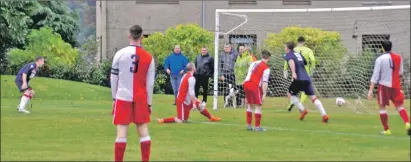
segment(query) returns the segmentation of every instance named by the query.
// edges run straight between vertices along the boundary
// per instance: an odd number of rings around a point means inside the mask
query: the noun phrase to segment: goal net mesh
[[[271,70],[268,92],[268,97],[286,97],[287,90],[291,82],[291,75],[289,71],[286,79],[283,75],[284,67],[284,43],[291,41],[297,43],[298,36],[303,36],[306,41],[305,46],[313,50],[315,58],[315,67],[311,74],[316,96],[325,100],[335,101],[335,97],[341,97],[353,103],[360,98],[365,107],[376,107],[376,101],[366,101],[371,76],[376,58],[382,54],[381,41],[388,40],[393,42],[393,51],[403,56],[404,72],[402,83],[404,93],[409,99],[410,79],[409,59],[410,51],[410,13],[409,9],[330,12],[292,12],[282,13],[278,12],[242,13],[235,13],[243,16],[221,13],[219,15],[219,29],[221,33],[219,39],[219,56],[217,64],[219,64],[218,91],[219,96],[228,96],[230,91],[229,84],[241,85],[244,80],[246,73],[236,69],[232,71],[230,61],[231,55],[224,51],[225,44],[231,44],[233,52],[242,55],[242,46],[260,60],[261,49],[267,49],[273,54],[269,62]],[[225,103],[225,99],[219,97],[219,103]],[[235,27],[246,21],[246,23],[237,28]],[[336,106],[334,105],[326,105],[325,107]],[[236,29],[229,33],[228,32],[234,28]],[[241,61],[235,63],[240,65]],[[225,76],[223,80],[220,76]],[[224,106],[219,104],[219,108]]]

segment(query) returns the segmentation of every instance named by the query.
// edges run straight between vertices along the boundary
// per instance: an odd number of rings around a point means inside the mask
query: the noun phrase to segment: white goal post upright
[[[355,7],[333,8],[316,8],[294,9],[216,9],[215,16],[215,26],[214,61],[215,61],[214,66],[214,72],[215,70],[214,76],[213,95],[214,93],[213,100],[213,109],[216,110],[218,109],[218,95],[219,89],[218,91],[219,75],[219,35],[221,34],[225,35],[233,31],[243,25],[247,22],[247,15],[239,15],[234,13],[288,13],[305,12],[333,12],[356,11],[364,11],[385,10],[406,9],[410,9],[410,5],[397,5],[395,6],[386,6],[364,7]],[[225,14],[232,15],[240,17],[245,17],[245,21],[228,32],[226,33],[220,33],[220,14]]]

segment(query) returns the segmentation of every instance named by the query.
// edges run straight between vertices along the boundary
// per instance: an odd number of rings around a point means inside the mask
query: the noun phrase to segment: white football
[[[347,103],[345,101],[343,98],[339,97],[337,98],[336,99],[336,104],[339,106],[341,106]]]

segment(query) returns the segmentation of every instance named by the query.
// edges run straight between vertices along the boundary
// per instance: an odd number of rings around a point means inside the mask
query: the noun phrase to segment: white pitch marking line
[[[355,136],[366,137],[385,138],[406,140],[410,140],[410,138],[404,137],[382,136],[384,135],[369,135],[354,133],[339,132],[325,131],[319,130],[321,131],[317,131],[298,129],[294,129],[278,127],[265,127],[263,128],[269,129],[283,131],[295,131],[315,133],[324,134],[331,134],[340,135]],[[226,123],[207,122],[200,122],[203,124],[207,124],[222,125],[227,126],[244,127],[245,129],[245,125],[230,124]],[[405,135],[405,132],[404,133]]]

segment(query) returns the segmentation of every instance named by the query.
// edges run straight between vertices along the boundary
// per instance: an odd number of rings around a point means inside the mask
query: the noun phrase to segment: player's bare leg
[[[380,106],[379,112],[380,116],[380,119],[383,126],[383,130],[379,133],[386,135],[390,135],[391,134],[391,130],[389,128],[388,121],[388,117],[387,112],[385,108],[385,106]]]
[[[254,108],[252,108],[252,105],[247,103],[247,100],[246,103],[246,108],[247,106],[246,113],[246,118],[247,126],[247,130],[253,130],[253,128],[251,124],[252,124],[253,114],[253,112],[252,112]]]
[[[290,112],[291,112],[294,106],[294,105],[291,101],[290,105],[289,105],[287,110]],[[291,98],[291,96],[288,92],[287,94],[288,98]]]
[[[314,95],[310,96],[312,101],[317,109],[321,114],[322,118],[322,122],[327,123],[329,119],[328,115],[327,115],[323,106],[320,100]]]
[[[136,127],[140,137],[140,141],[141,159],[144,162],[145,162],[149,161],[150,157],[151,143],[151,139],[149,135],[148,125],[146,124],[137,124]]]
[[[25,109],[25,108],[28,102],[30,101],[34,94],[34,91],[30,89],[26,89],[28,90],[25,90],[21,99],[21,101],[17,108],[19,112],[26,113],[27,113],[27,114],[31,112]]]
[[[257,131],[265,131],[265,129],[261,127],[260,126],[262,116],[262,112],[261,111],[262,105],[254,105],[255,109],[254,115],[255,121],[255,126],[254,130]]]
[[[122,162],[124,158],[124,154],[126,147],[127,141],[128,125],[117,125],[117,134],[115,142],[114,152],[115,160],[117,162],[119,161]]]
[[[409,135],[410,135],[411,129],[410,123],[409,121],[409,117],[406,110],[403,107],[403,105],[399,106],[396,106],[396,108],[402,119],[405,125],[405,128],[408,134]]]
[[[299,100],[297,96],[293,95],[292,96],[289,92],[288,94],[290,97],[291,102],[292,104],[297,106],[299,110],[300,114],[300,115],[299,119],[302,120],[303,120],[308,113],[308,109],[307,111]]]

